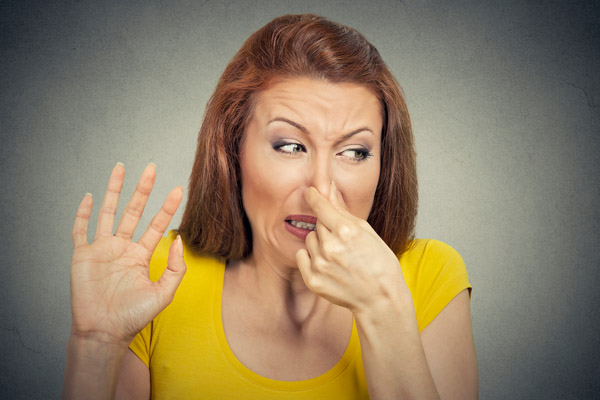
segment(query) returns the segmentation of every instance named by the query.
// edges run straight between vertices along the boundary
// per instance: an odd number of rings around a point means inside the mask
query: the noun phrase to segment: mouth
[[[309,223],[300,221],[292,220],[288,220],[285,222],[287,222],[294,226],[298,228],[307,229],[313,231],[316,229],[316,224]]]
[[[295,236],[303,240],[305,240],[309,233],[316,230],[317,218],[312,216],[304,215],[289,215],[285,220],[285,226],[288,231]]]

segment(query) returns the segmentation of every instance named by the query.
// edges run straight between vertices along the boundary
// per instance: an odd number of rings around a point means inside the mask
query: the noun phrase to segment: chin
[[[297,240],[292,239],[292,240],[286,243],[283,247],[278,250],[282,264],[294,266],[292,267],[297,268],[296,257],[297,252],[302,249],[306,249],[306,245],[303,241]]]

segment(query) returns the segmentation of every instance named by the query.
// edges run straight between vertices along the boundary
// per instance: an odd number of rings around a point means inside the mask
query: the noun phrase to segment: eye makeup
[[[277,140],[272,144],[272,148],[276,151],[288,155],[295,155],[299,153],[306,153],[307,151],[306,147],[302,144],[294,141],[286,140]],[[345,158],[352,162],[363,162],[375,155],[366,148],[361,146],[362,147],[350,148],[346,149],[336,154]]]
[[[273,149],[281,153],[293,155],[302,152],[306,152],[305,146],[299,143],[283,140],[279,140],[272,144]]]
[[[361,162],[365,161],[374,155],[374,154],[367,149],[365,148],[350,148],[352,149],[347,149],[337,154],[340,155],[344,155],[344,154],[353,152],[354,154],[353,156],[347,155],[344,156],[348,158],[352,161],[355,162]]]

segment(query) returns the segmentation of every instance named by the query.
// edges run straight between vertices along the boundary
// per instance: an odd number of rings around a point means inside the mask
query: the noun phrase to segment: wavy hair
[[[361,85],[371,90],[381,102],[383,113],[381,172],[368,222],[394,252],[401,255],[413,237],[417,210],[417,189],[416,160],[410,119],[401,88],[372,44],[356,30],[312,14],[279,16],[250,36],[225,69],[208,104],[199,134],[195,159],[189,183],[187,204],[178,230],[187,243],[197,251],[219,255],[227,259],[245,258],[252,250],[251,230],[243,208],[241,196],[239,150],[246,127],[252,115],[257,94],[266,89],[275,78],[309,77],[334,83],[351,83]]]

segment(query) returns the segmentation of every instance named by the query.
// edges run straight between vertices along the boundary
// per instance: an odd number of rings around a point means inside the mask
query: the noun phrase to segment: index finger
[[[315,213],[318,220],[326,227],[330,230],[334,230],[342,224],[346,217],[327,199],[312,186],[305,191],[305,199],[307,203]]]

